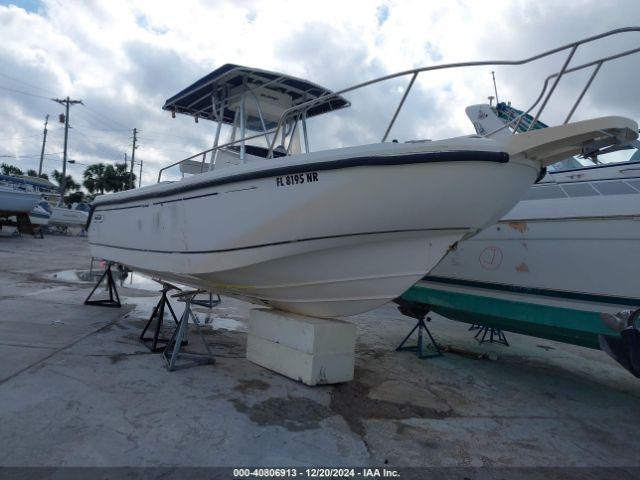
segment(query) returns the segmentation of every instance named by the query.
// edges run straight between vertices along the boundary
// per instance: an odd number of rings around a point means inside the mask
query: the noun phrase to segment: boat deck
[[[466,325],[437,317],[430,325],[433,334],[443,345],[453,345],[476,355],[447,354],[440,358],[419,361],[412,353],[393,351],[414,323],[389,305],[351,319],[358,327],[356,375],[352,383],[311,388],[254,365],[244,358],[248,304],[225,298],[212,312],[214,328],[206,332],[217,353],[217,365],[167,372],[159,355],[149,353],[137,338],[157,295],[148,289],[120,288],[120,294],[129,306],[120,310],[82,305],[91,286],[53,273],[88,268],[89,256],[86,238],[50,235],[43,240],[0,233],[0,426],[0,466],[275,466],[330,465],[406,467],[584,467],[573,472],[594,474],[598,467],[625,467],[622,473],[638,472],[640,443],[635,427],[640,424],[640,382],[601,352],[508,333],[510,347],[477,344]],[[627,478],[617,470],[602,470],[596,478]]]

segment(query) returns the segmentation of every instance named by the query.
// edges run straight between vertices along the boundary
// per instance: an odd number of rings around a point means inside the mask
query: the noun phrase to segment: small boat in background
[[[43,178],[27,176],[21,176],[17,177],[11,177],[13,182],[38,193],[41,200],[38,203],[38,209],[30,214],[33,224],[53,226],[59,229],[65,230],[69,228],[84,228],[88,219],[89,205],[85,203],[75,203],[69,206],[61,204],[60,199],[59,188],[48,180]],[[48,220],[44,218],[48,215]]]
[[[39,204],[34,207],[29,213],[29,217],[30,221],[33,225],[37,225],[41,227],[46,227],[49,223],[51,215],[51,211],[49,205],[46,201],[41,200]]]
[[[0,216],[6,217],[18,214],[28,214],[38,203],[40,199],[39,193],[22,188],[5,181],[0,177]]]
[[[30,213],[37,205],[40,200],[40,196],[39,192],[29,185],[16,181],[16,177],[5,175],[0,175],[0,227],[3,225],[16,226],[22,231],[31,233],[32,229],[29,217]]]
[[[528,191],[524,198],[498,222],[473,237],[460,242],[430,273],[403,295],[403,299],[428,305],[432,311],[451,319],[593,348],[601,348],[602,343],[619,339],[621,330],[628,327],[623,320],[640,307],[640,283],[637,279],[640,262],[640,149],[628,161],[584,166],[575,158],[568,158],[551,167],[549,173]],[[478,129],[491,129],[506,106],[495,108],[488,105],[469,107],[467,113]],[[639,148],[637,140],[608,151]]]
[[[68,207],[60,206],[50,206],[51,210],[51,216],[49,221],[49,225],[64,228],[84,228],[87,222],[90,208],[88,204],[84,203],[75,203]]]

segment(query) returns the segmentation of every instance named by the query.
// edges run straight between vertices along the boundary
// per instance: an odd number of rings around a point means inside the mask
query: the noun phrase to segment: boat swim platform
[[[93,284],[87,281],[73,281],[58,272],[88,269],[90,256],[85,238],[57,236],[15,238],[5,231],[0,232],[0,433],[0,466],[108,466],[327,465],[415,466],[499,467],[528,466],[586,466],[590,472],[617,464],[628,474],[640,466],[637,433],[627,426],[639,424],[640,382],[600,351],[509,333],[510,348],[488,344],[479,345],[464,325],[433,314],[429,328],[439,344],[497,356],[497,361],[450,353],[420,362],[414,354],[393,351],[415,322],[401,315],[392,304],[345,320],[357,328],[354,381],[312,388],[259,366],[244,358],[251,305],[226,297],[211,310],[195,310],[200,317],[212,316],[205,333],[217,359],[215,364],[168,373],[161,358],[139,341],[139,334],[159,296],[157,284],[146,290],[118,284],[123,308],[101,308],[82,305]],[[613,470],[602,470],[598,478],[606,478]],[[189,448],[177,448],[179,442],[188,442]]]

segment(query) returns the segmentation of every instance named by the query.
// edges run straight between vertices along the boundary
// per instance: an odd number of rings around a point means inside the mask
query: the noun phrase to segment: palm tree
[[[74,181],[71,175],[67,174],[66,176],[65,187],[66,190],[76,191],[80,189],[81,185]],[[60,187],[63,178],[62,173],[55,169],[52,174],[54,180]]]
[[[127,170],[127,163],[116,163],[115,165],[111,165],[107,166],[107,174],[109,178],[109,191],[121,191],[130,188],[131,180],[131,174]],[[135,182],[135,173],[133,176],[133,182]]]
[[[84,179],[83,184],[91,194],[98,192],[102,194],[110,190],[109,179],[111,175],[108,171],[108,167],[114,168],[103,163],[91,164],[86,168],[83,175]]]
[[[5,175],[23,175],[23,171],[17,167],[14,166],[6,163],[2,163],[0,167],[0,171]]]
[[[48,180],[48,175],[45,173],[43,173],[39,175],[38,174],[34,169],[29,169],[26,174],[27,176],[36,177],[42,178]]]
[[[85,193],[82,191],[76,191],[66,196],[65,197],[65,202],[70,205],[74,203],[77,203],[84,202],[86,199]]]

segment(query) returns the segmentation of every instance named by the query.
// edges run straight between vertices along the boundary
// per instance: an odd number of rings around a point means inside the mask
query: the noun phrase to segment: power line
[[[17,159],[24,158],[33,158],[40,157],[41,153],[36,153],[38,154],[30,155],[5,155],[7,154],[0,155],[0,158],[13,158]],[[58,152],[54,153],[46,153],[43,155],[48,156],[54,156],[59,155],[64,153],[62,152]]]
[[[199,143],[201,144],[206,142],[202,139],[196,142],[189,142],[187,141],[183,142],[175,141],[159,140],[152,138],[146,138],[149,143],[156,144],[156,143],[165,144],[182,145],[195,143]]]
[[[0,72],[0,76],[2,76],[9,79],[14,81],[22,85],[27,85],[38,90],[49,93],[53,95],[55,95],[56,94],[49,90],[44,88],[27,82],[8,75],[4,73]]]
[[[97,137],[105,139],[110,139],[117,135],[117,136],[121,136],[125,130],[101,129],[97,128],[87,122],[85,118],[75,120],[71,128],[78,129],[76,128],[80,127],[91,131],[91,138]]]
[[[43,133],[41,131],[40,133],[36,133],[28,135],[22,136],[8,137],[4,137],[0,138],[0,140],[5,140],[20,139],[29,138],[37,136],[39,136]],[[58,132],[64,130],[64,127],[57,127],[59,128],[48,129],[49,134],[53,133],[54,132]]]
[[[81,104],[87,109],[87,114],[104,124],[109,126],[109,124],[116,125],[120,128],[113,130],[124,130],[129,131],[130,129],[119,122],[85,104]],[[0,89],[37,98],[57,100],[44,96],[22,90],[17,89],[2,85],[0,85]],[[0,72],[0,76],[2,76],[23,85],[27,85],[38,90],[55,94],[49,90],[32,84]]]
[[[20,94],[43,99],[50,100],[50,98],[44,96],[31,93],[20,90],[15,89],[1,85],[0,84],[0,89],[6,90],[9,91]]]
[[[35,137],[41,135],[41,133],[36,133],[34,134],[22,136],[8,137],[0,137],[0,140],[16,140]],[[62,130],[62,128],[57,128],[55,129],[49,129],[48,132],[51,133],[53,132]]]
[[[174,152],[187,153],[185,154],[193,153],[193,151],[180,150],[176,149],[158,148],[152,145],[148,145],[144,147],[140,145],[139,144],[138,148],[148,148],[153,149],[159,151]]]
[[[159,136],[168,136],[186,140],[197,141],[203,141],[203,139],[202,138],[190,137],[186,137],[179,135],[164,132],[144,129],[145,134],[151,134],[154,136],[158,135]]]
[[[85,116],[84,119],[90,121],[92,124],[96,121],[101,123],[99,124],[111,127],[110,123],[104,120],[96,115],[92,113],[88,110],[78,110],[81,112],[81,116]],[[103,130],[119,131],[128,130],[130,129],[123,129],[125,128],[120,129],[108,128]]]
[[[130,129],[128,128],[119,122],[112,119],[106,115],[86,105],[84,105],[86,109],[90,112],[93,112],[94,114],[99,116],[105,119],[115,125],[117,125],[123,129],[128,130]]]
[[[108,144],[94,139],[88,136],[76,127],[72,126],[71,128],[77,133],[79,133],[87,141],[92,144],[96,145],[100,145],[107,148],[118,149],[130,146],[127,144],[128,145],[117,144],[119,145]]]

